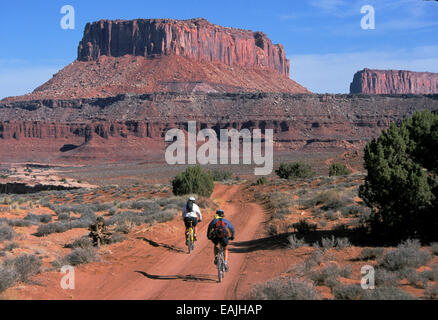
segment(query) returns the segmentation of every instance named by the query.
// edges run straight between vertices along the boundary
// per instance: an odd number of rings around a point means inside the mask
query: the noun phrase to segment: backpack
[[[193,212],[193,203],[192,201],[188,201],[186,205],[186,210],[189,214],[189,212]]]
[[[218,219],[216,223],[214,224],[213,229],[214,227],[214,231],[213,233],[215,238],[223,239],[228,237],[228,229],[225,222],[222,219]]]

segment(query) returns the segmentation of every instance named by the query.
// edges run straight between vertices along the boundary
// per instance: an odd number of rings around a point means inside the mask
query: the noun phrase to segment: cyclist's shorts
[[[185,218],[184,219],[185,227],[188,228],[190,227],[190,221],[192,221],[192,226],[194,227],[196,226],[198,222],[197,218],[193,217],[187,217]]]
[[[216,245],[218,245],[220,242],[224,248],[225,247],[228,245],[229,239],[227,238],[214,238],[210,240]]]

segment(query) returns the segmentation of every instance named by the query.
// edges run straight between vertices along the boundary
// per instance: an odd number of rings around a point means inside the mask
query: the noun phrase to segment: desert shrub
[[[421,246],[419,242],[415,240],[408,240],[403,242],[394,250],[392,250],[385,254],[379,261],[379,265],[388,270],[395,271],[400,270],[406,268],[417,268],[427,263],[431,259],[431,255],[426,251],[420,250]]]
[[[375,282],[376,286],[381,286],[390,287],[397,286],[398,284],[399,278],[397,274],[397,273],[387,270],[383,268],[375,268]]]
[[[339,218],[339,214],[336,211],[330,210],[328,211],[324,214],[324,216],[327,220],[332,221],[336,220]]]
[[[117,207],[115,206],[110,209],[109,210],[107,214],[109,216],[115,215],[117,211]]]
[[[325,227],[327,224],[327,220],[326,219],[323,219],[319,220],[318,224],[322,227]]]
[[[259,285],[251,292],[250,297],[251,300],[318,300],[319,296],[317,291],[314,285],[308,282],[304,282],[301,280],[294,278],[290,278],[286,280],[278,279],[271,280],[263,284]]]
[[[19,245],[17,243],[13,242],[12,242],[10,243],[9,243],[4,246],[4,250],[7,251],[12,251],[17,248],[19,248]]]
[[[434,282],[438,282],[438,268],[432,268],[434,269],[424,271],[421,273],[421,277],[427,280],[434,281]]]
[[[335,247],[336,245],[336,240],[334,236],[330,237],[332,238],[322,238],[321,240],[321,244],[324,249],[330,249]]]
[[[223,170],[212,170],[211,173],[212,176],[214,181],[218,181],[223,182],[221,181],[231,180],[233,175],[231,171]]]
[[[274,193],[267,194],[265,195],[266,205],[269,209],[273,209],[276,210],[284,208],[287,208],[293,204],[293,202],[289,194],[278,192],[272,192]]]
[[[70,214],[68,213],[62,213],[58,215],[58,221],[66,221],[70,219]]]
[[[438,207],[438,180],[436,176],[438,169],[438,157],[436,151],[438,147],[438,113],[427,110],[420,112],[416,112],[413,117],[404,119],[399,127],[394,123],[376,139],[373,140],[366,145],[364,152],[365,167],[368,173],[363,184],[359,189],[359,195],[370,208],[375,208],[368,222],[372,232],[387,239],[396,240],[420,236],[424,239],[431,240],[436,239],[438,226]]]
[[[88,236],[83,236],[73,241],[73,243],[68,247],[77,248],[86,248],[91,247],[93,246],[92,239]]]
[[[336,300],[359,300],[364,290],[362,289],[360,285],[342,285],[342,284],[335,287],[334,287],[332,292]]]
[[[434,255],[438,255],[438,242],[435,242],[431,244],[431,250]]]
[[[437,299],[438,297],[438,286],[436,285],[429,285],[431,286],[427,286],[424,292],[424,296],[428,298],[429,299]],[[0,291],[1,293],[1,289],[0,287]]]
[[[0,225],[0,242],[6,240],[12,240],[15,236],[15,234],[14,229],[7,225]]]
[[[346,167],[346,165],[338,163],[334,163],[330,165],[329,170],[329,176],[342,176],[349,175],[351,172],[351,170]]]
[[[53,233],[62,233],[68,230],[69,230],[69,226],[63,223],[57,222],[41,225],[39,226],[36,233],[35,234],[36,236],[41,237],[46,236]]]
[[[34,255],[23,254],[13,259],[5,260],[3,264],[5,268],[13,269],[15,272],[17,281],[26,282],[30,277],[39,273],[42,265],[41,259]]]
[[[300,239],[295,236],[297,235],[291,235],[287,238],[288,242],[288,247],[292,249],[296,249],[307,245],[304,239]]]
[[[408,293],[396,287],[376,287],[375,289],[371,290],[364,290],[362,295],[362,299],[365,300],[416,300],[416,298]]]
[[[160,210],[160,205],[157,203],[153,201],[149,200],[139,200],[132,202],[130,206],[131,209],[135,209],[139,210],[141,209],[146,211],[155,212]]]
[[[277,236],[279,234],[279,230],[277,224],[273,222],[272,222],[268,224],[266,228],[267,231],[270,236]]]
[[[109,239],[109,243],[111,244],[125,241],[127,239],[125,235],[118,233],[113,233]]]
[[[292,163],[281,163],[278,169],[275,171],[277,175],[281,178],[286,179],[303,179],[313,177],[315,173],[312,171],[312,167],[309,165],[302,162],[296,162]]]
[[[35,222],[45,223],[49,223],[52,219],[52,216],[48,214],[39,215],[35,215],[35,214],[30,213],[23,219]]]
[[[317,226],[318,225],[307,222],[305,219],[301,219],[299,222],[292,224],[292,227],[296,229],[300,234],[307,234],[311,232],[314,232],[317,228]]]
[[[352,215],[356,216],[361,214],[365,209],[363,206],[356,205],[353,205],[349,206],[340,208],[340,211],[343,217],[347,217],[351,215]]]
[[[204,170],[199,164],[193,167],[188,167],[185,171],[178,173],[172,181],[173,194],[178,195],[196,194],[208,197],[212,194],[214,187],[214,181],[212,176],[210,172]]]
[[[201,209],[212,208],[216,208],[217,206],[215,202],[212,199],[205,197],[200,196],[196,201],[196,202]],[[184,205],[184,204],[181,206],[175,206],[171,208],[170,207],[166,207],[163,209],[174,209],[181,210],[181,209]]]
[[[344,237],[345,238],[337,238],[336,241],[336,248],[337,250],[341,250],[345,249],[349,247],[351,247],[351,243],[350,243],[349,239]]]
[[[305,259],[303,264],[304,268],[304,270],[308,270],[307,271],[316,266],[320,265],[324,258],[324,251],[320,249],[316,249],[316,250],[312,252],[311,256]]]
[[[161,211],[154,215],[154,217],[153,217],[156,222],[161,223],[173,220],[174,217],[177,211],[172,209],[170,210]]]
[[[55,260],[53,264],[56,267],[61,267],[65,265],[78,266],[76,265],[84,264],[96,261],[98,261],[99,257],[98,258],[97,250],[92,247],[88,247],[82,248],[78,248],[74,249],[71,253],[60,259]]]
[[[10,287],[14,285],[14,284],[17,280],[17,274],[15,270],[1,266],[0,267],[0,293],[1,293]]]
[[[31,225],[31,222],[27,220],[17,219],[11,219],[7,221],[7,222],[9,226],[18,227],[27,227]]]
[[[397,271],[397,275],[400,280],[402,279],[406,279],[411,285],[416,286],[418,287],[418,283],[422,280],[421,274],[417,273],[415,268],[407,268]]]
[[[360,260],[374,260],[382,256],[384,252],[384,248],[364,248],[361,252],[358,258]]]
[[[266,177],[261,177],[257,179],[255,183],[257,185],[264,185],[268,182],[267,181]]]
[[[326,266],[326,267],[311,271],[309,277],[318,285],[324,285],[333,288],[339,285],[338,277],[343,277],[347,278],[351,276],[351,265],[344,268],[340,268],[334,264],[330,264]]]
[[[91,223],[95,222],[97,218],[97,216],[94,211],[90,208],[86,208],[81,214],[80,219],[88,222]]]

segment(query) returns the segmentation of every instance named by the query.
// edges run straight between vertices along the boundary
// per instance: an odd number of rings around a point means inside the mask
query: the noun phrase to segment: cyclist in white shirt
[[[183,209],[182,216],[186,229],[185,235],[186,241],[187,243],[188,228],[189,230],[190,224],[190,220],[192,223],[192,225],[194,229],[194,240],[197,241],[196,230],[197,223],[202,221],[202,215],[198,206],[195,202],[197,200],[193,197],[190,197],[187,202]]]

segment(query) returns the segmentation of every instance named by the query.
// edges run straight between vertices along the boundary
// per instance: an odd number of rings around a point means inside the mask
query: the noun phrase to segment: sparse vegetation
[[[250,295],[250,300],[315,300],[319,299],[319,295],[315,287],[312,283],[303,281],[295,278],[290,278],[286,280],[280,279],[271,280],[263,284],[258,286],[254,289]]]
[[[225,181],[230,180],[232,179],[233,175],[231,171],[221,170],[212,170],[211,173],[212,176],[214,181],[218,181],[221,182]]]
[[[401,270],[405,268],[417,268],[424,265],[431,259],[431,255],[425,250],[420,250],[421,246],[418,240],[408,240],[403,242],[394,250],[392,250],[385,254],[379,261],[379,266],[391,271],[396,271]]]
[[[14,230],[9,226],[7,225],[0,225],[0,242],[6,240],[11,240],[14,238],[15,234]]]
[[[338,163],[334,162],[336,163],[331,164],[329,168],[329,176],[345,176],[350,174],[351,172],[351,170],[347,168],[347,166],[343,164]]]
[[[281,163],[279,167],[280,168],[275,171],[280,178],[292,180],[295,179],[303,179],[312,177],[315,173],[313,171],[311,166],[302,162],[295,162],[293,163]]]

